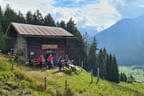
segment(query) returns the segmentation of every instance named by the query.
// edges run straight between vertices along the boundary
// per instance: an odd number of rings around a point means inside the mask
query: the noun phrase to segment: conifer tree
[[[107,55],[106,68],[107,73],[106,78],[107,80],[111,81],[112,79],[112,73],[111,75],[112,71],[111,73],[112,69],[112,55],[110,54],[111,55]]]
[[[51,14],[49,14],[45,16],[44,19],[44,25],[47,26],[56,26],[55,23],[54,19],[52,18]]]
[[[4,13],[4,17],[3,20],[4,20],[2,24],[3,32],[5,33],[9,24],[12,22],[17,22],[17,16],[16,12],[15,12],[11,9],[9,5],[8,4]]]
[[[3,50],[4,52],[5,48],[5,42],[4,35],[2,31],[2,27],[0,23],[0,50]]]
[[[0,5],[0,24],[2,24],[3,17],[3,13]]]
[[[120,73],[120,81],[126,82],[127,81],[127,77],[125,73]]]
[[[84,69],[87,69],[88,64],[87,61],[88,54],[89,52],[88,53],[90,44],[88,43],[89,37],[88,33],[86,32],[83,36],[84,48],[85,53],[84,56],[84,67],[83,65]]]
[[[32,23],[36,25],[43,25],[43,19],[42,15],[39,10],[36,10],[36,11],[33,16],[33,22]]]
[[[112,63],[113,65],[112,64],[113,72],[112,76],[113,74],[113,81],[117,83],[119,83],[119,73],[118,68],[117,61],[115,56],[113,56],[113,61]]]
[[[19,10],[17,17],[17,22],[21,23],[25,23],[26,19],[25,21],[25,18],[21,12]]]
[[[80,61],[84,59],[84,43],[82,37],[82,36],[75,25],[73,19],[72,21],[72,17],[68,22],[66,27],[67,31],[73,34],[76,38],[71,38],[67,39],[67,45],[66,43],[67,48],[66,52],[67,51],[66,53],[71,57],[74,59],[75,59],[75,60],[78,65],[79,61]]]
[[[97,57],[98,61],[98,66],[100,69],[100,76],[101,78],[105,78],[106,76],[106,53],[103,52],[106,51],[104,48],[104,51],[101,49],[100,50]]]
[[[26,23],[29,24],[33,24],[33,16],[31,12],[32,11],[28,11],[26,15]]]
[[[94,75],[96,75],[98,66],[96,63],[96,56],[97,44],[96,37],[94,37],[93,42],[90,48],[88,56],[88,64],[87,69],[89,72],[92,68]]]
[[[59,21],[57,21],[56,26],[56,27],[60,27],[60,25]]]
[[[106,67],[107,54],[108,54],[105,48],[103,50],[103,62],[104,66],[103,64],[104,68],[103,71],[104,73],[103,74],[105,79],[107,74]]]
[[[59,27],[63,27],[61,28],[66,29],[66,25],[65,21],[62,20],[59,25],[61,26]]]
[[[110,54],[109,56],[108,54],[106,67],[107,73],[106,79],[113,82],[118,83],[119,83],[119,73],[117,63],[116,58],[114,57]]]

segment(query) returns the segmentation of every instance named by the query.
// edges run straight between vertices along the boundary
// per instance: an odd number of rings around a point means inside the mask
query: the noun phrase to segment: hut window
[[[58,47],[58,45],[56,44],[43,44],[42,47],[43,51],[45,49],[57,49]]]

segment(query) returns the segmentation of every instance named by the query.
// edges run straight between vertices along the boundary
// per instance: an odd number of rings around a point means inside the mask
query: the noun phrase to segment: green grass
[[[78,74],[74,73],[69,74],[65,73],[65,71],[60,72],[56,70],[41,70],[37,68],[31,68],[23,65],[22,62],[19,62],[15,63],[15,66],[13,72],[11,69],[11,64],[9,60],[9,58],[2,56],[0,58],[0,96],[23,96],[27,95],[34,96],[144,96],[144,91],[143,93],[144,87],[144,85],[143,84],[135,83],[130,84],[122,82],[118,84],[110,82],[103,80],[98,80],[100,81],[96,84],[97,79],[95,76],[92,84],[90,81],[91,81],[90,78],[91,78],[89,73],[82,69],[81,73]],[[44,89],[44,77],[47,77],[47,89]],[[68,84],[68,87],[66,91],[65,89],[65,80],[67,80]]]
[[[133,75],[136,79],[144,81],[144,69],[133,69],[134,67],[138,67],[138,66],[121,66],[119,67],[120,72],[124,72],[127,76],[130,76],[131,73],[136,73]],[[140,67],[140,66],[139,66]]]

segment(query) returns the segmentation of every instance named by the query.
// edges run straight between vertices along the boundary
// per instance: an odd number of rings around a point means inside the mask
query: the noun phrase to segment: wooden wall
[[[44,55],[45,55],[48,50],[51,50],[53,54],[53,55],[58,57],[60,55],[64,55],[65,53],[66,46],[65,48],[66,44],[66,39],[60,38],[45,38],[33,37],[29,38],[31,37],[27,38],[27,48],[28,50],[27,51],[29,59],[31,55],[30,56],[30,52],[34,52],[34,56],[33,57],[37,59],[39,57],[37,56]],[[58,46],[58,48],[56,49],[48,49],[42,50],[42,45],[44,44],[57,44]]]

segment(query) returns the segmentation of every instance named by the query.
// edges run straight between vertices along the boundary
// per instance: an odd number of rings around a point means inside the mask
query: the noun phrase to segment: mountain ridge
[[[127,65],[140,64],[144,64],[144,59],[143,61],[144,53],[144,44],[143,46],[144,40],[143,38],[144,34],[144,26],[143,28],[144,22],[144,16],[142,16],[132,19],[123,19],[118,22],[112,26],[107,29],[103,30],[103,31],[98,33],[96,36],[98,41],[98,45],[100,48],[104,48],[105,47],[110,53],[115,54],[118,59],[118,63],[121,65]]]

